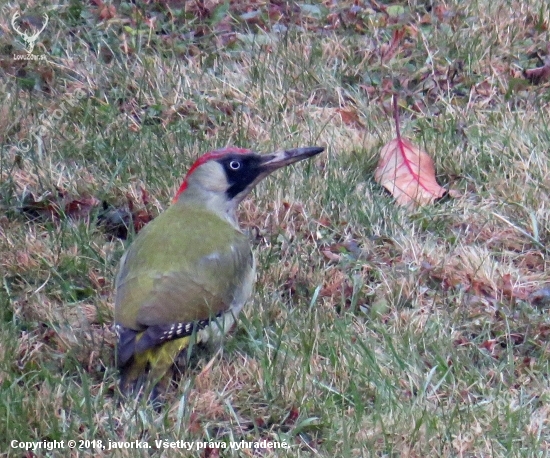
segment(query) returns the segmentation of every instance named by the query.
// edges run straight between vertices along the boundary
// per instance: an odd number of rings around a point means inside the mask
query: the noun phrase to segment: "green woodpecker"
[[[255,262],[249,241],[241,231],[236,216],[237,206],[259,181],[279,168],[316,155],[324,151],[323,147],[306,147],[262,155],[241,148],[226,148],[205,154],[194,163],[170,206],[140,232],[122,258],[116,282],[115,315],[115,327],[117,334],[117,363],[121,373],[121,388],[123,392],[145,381],[154,386],[163,378],[180,354],[193,342],[218,341],[233,325],[237,316],[250,296],[255,278]]]

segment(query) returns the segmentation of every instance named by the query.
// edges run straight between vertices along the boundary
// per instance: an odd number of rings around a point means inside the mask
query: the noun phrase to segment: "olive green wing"
[[[115,302],[115,315],[117,323],[136,330],[149,326],[206,319],[227,310],[246,282],[253,263],[251,248],[246,236],[222,219],[206,212],[187,211],[182,215],[170,211],[171,207],[146,227],[135,240],[121,262],[121,267],[117,280],[117,290]]]

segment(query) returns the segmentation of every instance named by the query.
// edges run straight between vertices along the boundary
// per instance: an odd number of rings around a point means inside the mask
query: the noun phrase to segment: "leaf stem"
[[[396,135],[397,139],[401,142],[400,124],[399,111],[398,98],[397,94],[394,94],[393,99],[393,115],[395,123],[396,131]]]

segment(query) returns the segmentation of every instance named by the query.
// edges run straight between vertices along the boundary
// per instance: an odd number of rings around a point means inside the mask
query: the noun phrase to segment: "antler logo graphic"
[[[25,47],[28,54],[31,54],[33,50],[38,37],[46,27],[48,23],[48,15],[44,13],[44,22],[41,29],[37,31],[32,35],[28,35],[24,32],[19,29],[16,23],[17,19],[20,17],[20,13],[16,12],[12,18],[11,24],[13,28],[22,38],[25,44]]]

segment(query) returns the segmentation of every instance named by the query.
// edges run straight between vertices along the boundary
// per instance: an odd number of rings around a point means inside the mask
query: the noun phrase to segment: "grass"
[[[0,243],[2,283],[0,290],[0,454],[22,456],[10,441],[145,441],[156,447],[155,441],[286,441],[290,450],[258,450],[264,456],[550,456],[549,318],[547,308],[549,225],[548,84],[534,85],[522,79],[521,69],[538,66],[534,53],[546,53],[550,9],[543,2],[531,1],[403,2],[297,6],[265,5],[261,2],[196,4],[118,2],[114,10],[63,0],[54,5],[35,2],[21,15],[49,13],[50,21],[33,50],[48,61],[15,61],[12,54],[26,54],[8,22],[18,6],[5,2],[1,14],[0,169]],[[140,402],[120,404],[116,396],[117,373],[114,368],[113,290],[118,261],[130,240],[120,240],[101,224],[102,202],[117,215],[156,215],[166,207],[192,161],[203,152],[230,144],[266,152],[284,147],[322,145],[328,150],[320,159],[281,171],[261,184],[241,207],[241,222],[254,244],[259,267],[256,290],[234,334],[219,353],[201,356],[170,393],[166,407],[159,412]],[[390,110],[392,93],[400,94],[402,133],[433,156],[440,181],[455,196],[412,212],[401,208],[372,180],[380,148],[395,136]],[[37,451],[37,456],[216,456],[253,456],[253,450],[104,450],[93,442],[78,450]],[[389,44],[396,29],[405,31],[393,52]],[[44,125],[40,141],[29,134]]]

